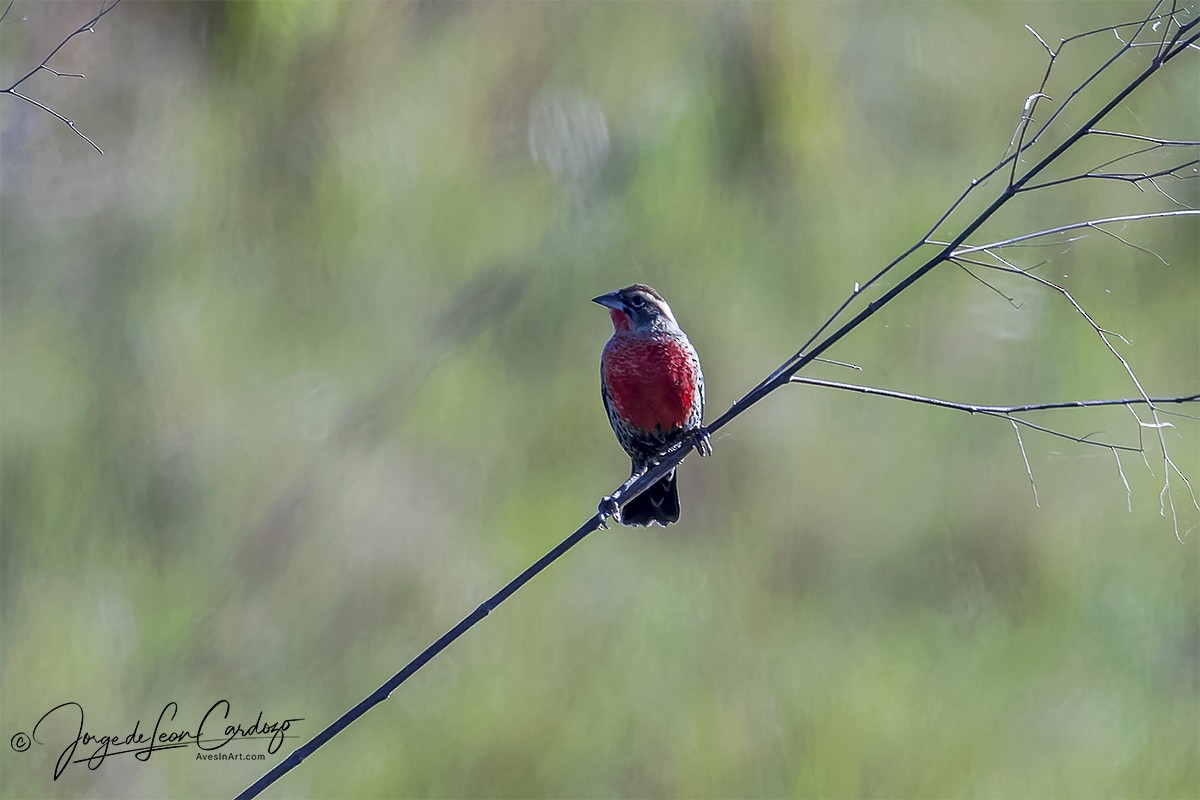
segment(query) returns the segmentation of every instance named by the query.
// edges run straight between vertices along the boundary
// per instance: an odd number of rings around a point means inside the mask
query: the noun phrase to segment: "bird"
[[[699,357],[662,295],[650,286],[639,283],[593,298],[592,302],[608,308],[614,331],[604,348],[601,359],[601,394],[607,416],[618,441],[632,461],[631,477],[614,496],[619,496],[636,478],[658,463],[660,456],[694,436],[698,451],[705,456],[712,452],[708,434],[702,424],[705,398],[704,382]],[[600,503],[601,525],[608,515],[626,526],[669,525],[681,517],[675,469],[621,508],[612,495]]]

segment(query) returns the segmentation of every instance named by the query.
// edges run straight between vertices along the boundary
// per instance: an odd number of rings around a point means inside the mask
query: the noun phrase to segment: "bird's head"
[[[657,291],[645,284],[635,284],[625,288],[596,297],[592,301],[609,309],[615,332],[631,334],[679,331],[679,327],[667,303]]]

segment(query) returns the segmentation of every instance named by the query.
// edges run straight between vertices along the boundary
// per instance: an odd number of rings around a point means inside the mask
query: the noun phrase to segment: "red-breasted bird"
[[[690,437],[697,437],[697,448],[702,456],[712,453],[707,434],[703,427],[704,385],[699,357],[662,296],[650,286],[636,284],[592,299],[608,309],[615,331],[604,348],[601,361],[601,394],[609,420],[618,440],[633,462],[631,481],[656,464],[660,455]],[[607,496],[600,506],[601,516],[613,516],[622,524],[635,526],[666,525],[679,520],[680,511],[675,470],[669,473],[629,503],[617,514],[617,503]]]

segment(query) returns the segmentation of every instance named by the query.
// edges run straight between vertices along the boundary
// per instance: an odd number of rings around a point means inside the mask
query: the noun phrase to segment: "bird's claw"
[[[713,451],[710,435],[705,427],[701,426],[694,431],[695,445],[697,451],[701,457],[706,457],[712,455]]]
[[[600,528],[607,529],[607,519],[612,519],[619,524],[621,523],[620,506],[616,499],[611,496],[605,496],[600,502],[598,506],[598,514],[600,518]]]

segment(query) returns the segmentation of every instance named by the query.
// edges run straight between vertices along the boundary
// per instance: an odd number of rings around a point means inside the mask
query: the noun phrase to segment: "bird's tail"
[[[649,487],[646,491],[629,502],[621,511],[621,523],[630,526],[648,526],[656,524],[662,527],[679,520],[680,510],[675,469]]]

